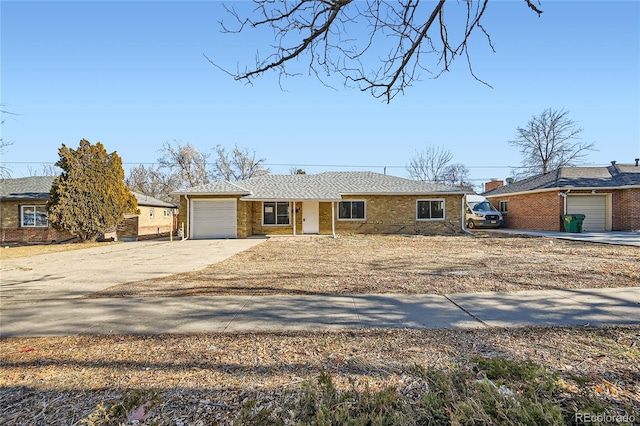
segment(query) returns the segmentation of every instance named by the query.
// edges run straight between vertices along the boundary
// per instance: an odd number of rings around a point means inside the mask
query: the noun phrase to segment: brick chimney
[[[489,182],[485,183],[485,192],[487,192],[500,187],[504,186],[504,182],[501,180],[493,179]]]

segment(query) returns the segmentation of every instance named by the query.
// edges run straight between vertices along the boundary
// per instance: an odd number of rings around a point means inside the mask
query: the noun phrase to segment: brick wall
[[[564,200],[557,191],[510,196],[496,196],[490,197],[491,203],[498,209],[500,201],[508,201],[508,212],[505,216],[505,227],[516,229],[525,229],[555,231],[565,230],[560,216],[564,213]],[[599,194],[611,194],[612,231],[640,231],[640,189],[625,189],[623,190],[616,190],[598,191]],[[570,194],[591,194],[591,191],[580,191],[572,190]]]
[[[20,227],[20,205],[46,205],[46,202],[40,201],[2,201],[0,204],[0,238],[2,243],[9,242],[40,242],[65,241],[74,237],[66,231],[59,231],[50,226],[46,228],[26,227]]]
[[[563,230],[563,224],[561,218],[564,207],[564,198],[558,195],[558,191],[549,191],[549,192],[504,196],[498,195],[488,198],[495,208],[499,208],[500,201],[508,201],[508,213],[504,215],[505,225],[506,228],[552,231],[559,231]]]
[[[487,192],[497,188],[500,187],[504,186],[504,182],[501,180],[493,180],[489,182],[486,182],[484,186],[484,191],[486,191]]]
[[[612,230],[625,231],[640,231],[640,189],[626,189],[613,191],[612,200]]]
[[[461,232],[461,196],[449,196],[419,197],[423,199],[445,199],[445,220],[427,221],[416,221],[416,196],[370,196],[348,196],[344,200],[366,200],[366,221],[348,221],[338,220],[337,203],[335,203],[335,229],[337,233],[424,234],[444,234]],[[252,202],[250,209],[251,213],[252,235],[293,235],[293,225],[271,226],[262,226],[262,202]],[[324,235],[331,234],[332,230],[331,215],[332,202],[319,202],[319,232]],[[296,234],[302,234],[302,217],[303,211],[302,202],[295,203],[300,210],[296,213]],[[241,201],[239,205],[246,203]]]

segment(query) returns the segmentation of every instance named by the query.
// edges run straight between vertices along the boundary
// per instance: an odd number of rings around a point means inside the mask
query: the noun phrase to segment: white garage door
[[[199,200],[195,199],[191,201],[191,223],[192,227],[191,238],[196,239],[221,238],[237,238],[237,216],[236,199],[231,199]]]
[[[583,224],[583,231],[585,232],[606,231],[606,196],[591,195],[585,196],[573,196],[569,195],[567,199],[567,214],[584,214],[585,218]]]

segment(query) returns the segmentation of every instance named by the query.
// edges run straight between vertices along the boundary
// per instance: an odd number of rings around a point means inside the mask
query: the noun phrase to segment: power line
[[[311,164],[289,163],[263,163],[264,166],[275,167],[322,167],[329,168],[327,167],[346,168],[386,168],[405,169],[407,166],[393,165],[365,165],[343,164]],[[520,166],[464,166],[470,169],[514,169],[525,168]],[[56,164],[52,161],[2,161],[1,164]],[[158,165],[158,162],[123,162],[122,165]],[[176,162],[174,165],[178,165]]]

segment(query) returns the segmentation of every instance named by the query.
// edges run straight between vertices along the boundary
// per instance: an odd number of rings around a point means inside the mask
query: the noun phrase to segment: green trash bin
[[[575,233],[582,233],[583,222],[585,217],[585,214],[569,214],[567,215],[563,215],[564,227],[566,232]]]

